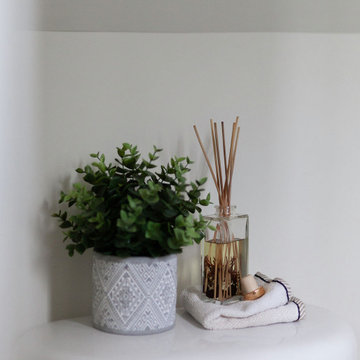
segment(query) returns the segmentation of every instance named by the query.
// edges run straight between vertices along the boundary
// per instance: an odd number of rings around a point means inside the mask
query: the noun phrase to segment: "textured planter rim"
[[[131,267],[131,265],[135,265],[142,264],[150,266],[155,263],[162,263],[175,262],[175,276],[174,280],[175,284],[175,297],[174,314],[176,310],[176,295],[177,281],[176,277],[177,259],[177,254],[171,254],[158,257],[135,256],[131,256],[124,258],[112,255],[108,255],[104,254],[94,251],[93,255],[93,259],[102,260],[112,263],[120,263],[128,265]],[[130,330],[113,329],[105,325],[100,325],[95,323],[94,312],[92,315],[92,324],[95,329],[109,333],[114,334],[134,336],[143,335],[148,335],[161,333],[172,329],[175,325],[175,315],[172,323],[168,326],[161,328],[157,328],[146,330]]]
[[[137,256],[121,257],[113,255],[108,255],[100,253],[101,252],[94,251],[94,252],[93,256],[102,257],[110,260],[114,262],[123,262],[125,261],[131,263],[152,263],[158,261],[166,261],[170,260],[175,257],[177,257],[177,254],[171,254],[158,257]]]

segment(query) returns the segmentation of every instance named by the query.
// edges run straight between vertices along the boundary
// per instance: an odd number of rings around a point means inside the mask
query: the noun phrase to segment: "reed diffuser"
[[[248,269],[248,244],[249,222],[248,215],[240,215],[236,213],[236,206],[231,205],[231,192],[233,175],[240,129],[237,117],[232,126],[230,143],[227,148],[226,143],[224,122],[221,122],[221,139],[218,130],[217,123],[210,120],[213,157],[213,166],[202,142],[195,124],[194,130],[213,179],[217,192],[219,204],[216,208],[216,213],[205,217],[212,226],[207,231],[202,248],[202,280],[203,292],[208,298],[223,302],[235,296],[241,295],[241,277],[247,275]],[[222,143],[221,147],[219,137]]]

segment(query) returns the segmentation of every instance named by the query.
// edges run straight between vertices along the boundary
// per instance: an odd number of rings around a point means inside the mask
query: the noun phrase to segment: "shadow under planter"
[[[93,258],[93,284],[92,317],[94,327],[100,330],[116,334],[133,335],[140,335],[153,334],[169,330],[174,327],[176,310],[177,268],[177,255],[170,255],[156,258],[142,257],[134,257],[122,258],[105,255],[95,252]]]

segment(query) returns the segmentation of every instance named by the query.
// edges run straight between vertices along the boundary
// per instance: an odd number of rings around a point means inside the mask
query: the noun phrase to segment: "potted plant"
[[[182,247],[200,242],[208,225],[201,215],[200,205],[207,206],[210,201],[210,194],[202,198],[202,186],[206,181],[206,177],[189,183],[184,176],[190,171],[189,165],[193,162],[188,158],[171,158],[167,165],[158,167],[156,161],[161,150],[154,146],[154,151],[148,154],[148,159],[140,159],[141,155],[136,146],[126,143],[117,149],[118,156],[113,163],[107,164],[103,154],[91,154],[92,163],[76,170],[82,177],[83,181],[74,184],[71,191],[67,193],[61,191],[59,203],[64,203],[70,208],[69,212],[61,210],[52,215],[58,218],[60,228],[64,229],[64,241],[68,242],[66,248],[71,257],[76,252],[81,254],[89,248],[93,248],[93,299],[92,306],[94,327],[104,331],[122,334],[146,334],[164,331],[173,327],[175,319],[177,254],[182,252]]]

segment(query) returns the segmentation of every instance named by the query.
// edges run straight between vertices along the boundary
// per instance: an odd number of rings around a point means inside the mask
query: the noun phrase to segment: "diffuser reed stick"
[[[211,119],[210,122],[212,145],[214,161],[214,165],[213,167],[206,152],[195,124],[193,127],[197,138],[212,176],[218,194],[220,210],[223,215],[230,215],[231,188],[235,162],[240,128],[238,124],[239,119],[238,116],[232,126],[231,139],[229,149],[229,154],[227,159],[224,122],[221,122],[221,127],[223,147],[222,149],[224,162],[221,159],[219,137],[217,127],[217,123]]]

